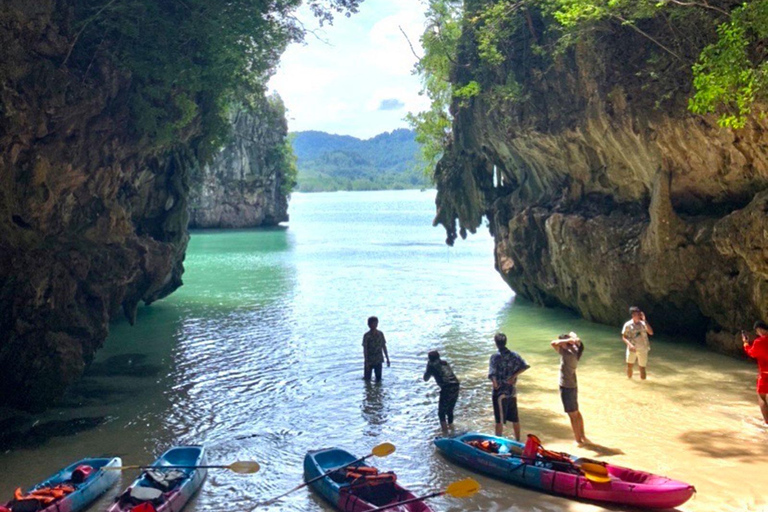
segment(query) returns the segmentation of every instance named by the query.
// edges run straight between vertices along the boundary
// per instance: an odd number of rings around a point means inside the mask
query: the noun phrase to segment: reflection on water
[[[565,311],[545,310],[516,299],[493,270],[491,239],[483,232],[452,248],[443,245],[444,233],[432,227],[434,192],[295,194],[289,229],[193,233],[186,263],[185,286],[170,298],[140,310],[136,327],[115,323],[110,338],[81,384],[69,394],[66,406],[39,416],[0,421],[4,430],[10,423],[52,425],[63,434],[0,453],[0,492],[6,495],[85,455],[121,455],[127,464],[146,463],[174,443],[205,442],[214,464],[256,459],[263,469],[252,477],[214,471],[188,511],[249,510],[251,505],[289,489],[300,483],[303,457],[307,450],[337,445],[361,456],[385,440],[398,446],[394,455],[370,461],[385,470],[397,470],[400,481],[420,492],[440,489],[468,474],[437,455],[429,441],[440,432],[437,416],[438,387],[422,381],[427,351],[437,348],[463,382],[456,413],[456,430],[494,431],[487,371],[494,331],[503,330],[532,367],[519,380],[519,403],[523,432],[536,432],[548,447],[673,476],[696,485],[699,494],[683,511],[755,511],[767,506],[764,490],[768,481],[768,431],[760,425],[754,394],[755,365],[708,352],[702,347],[662,338],[653,341],[647,382],[626,380],[619,328],[590,324]],[[467,500],[435,499],[434,510],[467,511],[590,511],[604,508],[513,487],[479,476],[484,492]],[[588,436],[596,445],[576,449],[558,394],[558,356],[547,343],[559,333],[576,330],[587,348],[579,367],[580,401]],[[384,369],[382,384],[363,382],[361,338],[370,314],[377,314],[387,338],[393,367]],[[303,489],[265,511],[331,511],[322,500]],[[117,489],[94,508],[103,510]],[[136,475],[126,471],[123,486]],[[79,431],[66,430],[81,420]]]

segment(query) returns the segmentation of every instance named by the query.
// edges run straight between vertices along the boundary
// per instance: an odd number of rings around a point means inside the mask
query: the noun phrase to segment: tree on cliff
[[[431,110],[408,116],[432,168],[450,138],[449,105],[454,101],[460,102],[482,93],[494,98],[500,105],[506,102],[518,103],[526,101],[526,79],[535,67],[540,72],[571,48],[601,37],[617,26],[629,29],[643,36],[651,50],[642,79],[649,94],[654,93],[659,108],[679,90],[690,91],[689,110],[699,114],[716,113],[722,126],[741,128],[751,114],[760,114],[768,96],[768,0],[739,1],[725,0],[682,1],[676,0],[465,0],[431,0],[427,11],[428,25],[421,39],[425,54],[415,69],[422,75],[425,92],[432,100]],[[456,63],[462,37],[474,39],[475,65],[470,68]]]
[[[156,151],[178,143],[193,140],[199,156],[207,158],[222,144],[228,129],[227,107],[232,103],[247,100],[252,95],[263,95],[266,78],[271,74],[287,44],[303,39],[306,29],[293,15],[302,0],[68,0],[59,12],[71,35],[71,48],[61,64],[67,66],[85,82],[92,80],[97,72],[95,62],[105,59],[126,72],[131,81],[130,110],[130,129]],[[332,23],[334,14],[355,12],[361,0],[312,0],[307,4],[322,22]]]

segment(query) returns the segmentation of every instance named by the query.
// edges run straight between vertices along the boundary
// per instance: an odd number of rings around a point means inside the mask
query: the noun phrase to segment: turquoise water
[[[421,380],[427,351],[438,348],[463,382],[457,413],[457,428],[493,432],[487,365],[494,331],[503,330],[533,368],[519,379],[520,404],[523,432],[536,432],[548,446],[664,474],[696,484],[700,494],[681,510],[766,510],[765,488],[768,483],[768,433],[760,425],[754,394],[755,365],[708,352],[700,346],[661,337],[653,341],[648,382],[626,380],[618,328],[585,322],[567,311],[543,309],[516,298],[493,269],[493,243],[486,231],[448,248],[443,230],[431,227],[435,192],[392,191],[293,195],[287,229],[193,232],[186,261],[185,286],[167,299],[140,310],[136,327],[119,321],[92,368],[64,406],[35,419],[41,422],[97,417],[100,425],[74,435],[54,438],[0,454],[0,491],[4,496],[85,455],[118,454],[129,464],[146,463],[175,443],[206,443],[212,464],[256,459],[263,470],[249,477],[214,471],[187,511],[249,510],[254,504],[291,488],[301,482],[301,464],[307,450],[337,445],[361,456],[385,439],[397,445],[396,454],[372,462],[398,472],[400,481],[418,491],[435,491],[468,474],[437,455],[429,440],[440,433],[436,415],[437,387]],[[557,333],[577,330],[587,347],[579,372],[580,400],[592,448],[575,448],[557,390],[558,357],[547,344]],[[467,500],[435,499],[434,510],[471,511],[534,510],[604,510],[600,507],[508,486],[479,476],[484,492]],[[361,341],[368,315],[379,315],[392,360],[380,386],[363,383]],[[266,511],[319,511],[332,509],[314,494],[302,489]],[[94,509],[105,509],[115,490]],[[136,473],[125,472],[122,485],[127,485]]]

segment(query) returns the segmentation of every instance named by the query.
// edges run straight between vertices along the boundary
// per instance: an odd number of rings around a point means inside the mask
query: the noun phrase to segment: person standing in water
[[[508,421],[512,422],[515,440],[520,441],[520,425],[517,404],[516,387],[517,377],[530,367],[520,355],[506,348],[507,338],[505,334],[499,333],[494,336],[494,341],[499,352],[491,356],[489,366],[489,378],[492,382],[493,386],[492,398],[495,421],[495,432],[497,436],[502,436],[504,424]]]
[[[759,372],[757,384],[758,403],[765,422],[768,426],[768,402],[767,398],[768,394],[768,324],[762,321],[757,321],[754,325],[757,337],[750,343],[747,337],[746,333],[742,332],[743,348],[748,356],[757,360]]]
[[[370,316],[367,322],[370,330],[364,334],[362,343],[364,351],[364,378],[367,382],[371,380],[372,373],[375,373],[376,381],[381,381],[382,375],[382,365],[386,356],[387,367],[390,367],[390,362],[386,345],[386,341],[383,333],[377,329],[378,325],[378,318],[375,316]]]
[[[629,312],[632,318],[624,324],[622,331],[622,339],[627,348],[626,352],[627,376],[631,379],[633,375],[633,368],[636,361],[640,370],[640,379],[646,380],[646,370],[650,348],[650,342],[648,336],[652,336],[654,333],[652,328],[646,319],[645,314],[637,307],[634,306],[629,308]]]
[[[578,390],[576,370],[584,349],[584,344],[573,331],[559,336],[556,340],[551,341],[551,346],[560,356],[560,362],[559,385],[561,398],[565,411],[569,416],[575,440],[579,444],[585,444],[590,442],[585,435],[584,421],[578,407]]]
[[[449,363],[441,359],[438,351],[434,350],[428,353],[428,361],[423,378],[425,382],[433,377],[440,388],[440,392],[438,408],[438,415],[441,427],[444,430],[453,425],[454,415],[454,409],[458,399],[460,386],[460,382],[453,372]]]

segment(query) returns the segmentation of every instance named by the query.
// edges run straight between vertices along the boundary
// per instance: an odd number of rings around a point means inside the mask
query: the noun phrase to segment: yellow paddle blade
[[[395,452],[396,448],[392,443],[386,442],[375,446],[372,450],[372,454],[378,457],[385,457]]]
[[[451,484],[446,488],[445,493],[446,494],[456,498],[464,498],[469,497],[479,492],[481,488],[479,483],[475,480],[471,478],[468,478],[463,480],[457,481]]]
[[[599,464],[585,462],[579,465],[580,469],[584,472],[584,475],[589,481],[597,483],[607,483],[612,481],[606,468]]]
[[[244,474],[250,474],[258,472],[260,470],[260,466],[257,462],[253,461],[237,461],[226,467],[235,473]]]

